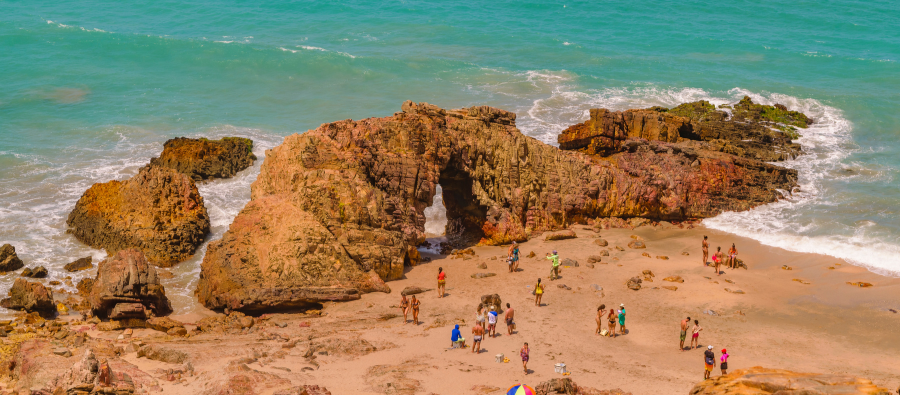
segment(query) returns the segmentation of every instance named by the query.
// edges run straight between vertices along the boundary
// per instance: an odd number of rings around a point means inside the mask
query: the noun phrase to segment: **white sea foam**
[[[803,147],[805,155],[778,164],[797,170],[799,187],[793,191],[784,191],[786,199],[745,212],[728,212],[703,222],[708,227],[755,239],[765,244],[799,252],[811,252],[833,256],[882,274],[900,274],[900,239],[875,225],[867,223],[853,224],[850,213],[839,220],[831,218],[831,211],[844,208],[845,203],[828,183],[837,179],[849,182],[890,182],[892,170],[869,168],[849,161],[848,157],[859,149],[852,141],[852,126],[840,110],[813,99],[795,97],[778,93],[754,92],[740,88],[715,93],[696,88],[667,88],[650,85],[592,90],[582,89],[577,84],[576,77],[565,71],[531,71],[523,73],[506,73],[494,70],[484,70],[490,74],[496,73],[491,82],[470,87],[474,90],[509,96],[525,103],[515,110],[520,115],[516,124],[526,134],[555,146],[558,134],[567,127],[588,119],[590,108],[607,108],[613,110],[650,107],[657,105],[670,107],[687,102],[706,100],[715,105],[735,103],[746,95],[758,103],[769,104],[780,103],[811,116],[815,122],[807,129],[800,129],[801,138],[797,140]],[[524,84],[531,85],[530,89],[523,88]]]

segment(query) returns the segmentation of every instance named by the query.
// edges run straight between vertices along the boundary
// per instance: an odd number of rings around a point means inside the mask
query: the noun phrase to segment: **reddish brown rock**
[[[746,395],[793,394],[848,395],[891,395],[890,391],[875,385],[870,380],[846,375],[800,373],[784,370],[754,367],[749,369],[735,371],[725,376],[717,376],[696,385],[691,391],[690,395],[718,395],[723,394]]]
[[[155,166],[148,166],[141,169],[137,175],[127,181],[113,181],[95,184],[85,192],[68,218],[69,232],[81,241],[93,247],[106,249],[110,255],[127,248],[140,248],[152,263],[165,267],[171,266],[192,256],[209,231],[210,224],[204,202],[191,178],[171,169]]]
[[[236,137],[226,137],[220,140],[210,140],[205,138],[193,139],[180,137],[166,141],[162,152],[159,157],[151,159],[151,164],[170,168],[185,174],[197,181],[213,178],[231,178],[238,172],[251,166],[256,159],[252,151],[253,142],[249,139]]]
[[[47,392],[55,394],[79,394],[83,393],[110,394],[123,395],[135,393],[135,384],[129,374],[119,371],[114,371],[108,361],[99,361],[89,347],[81,359],[68,370],[60,374],[46,386]]]
[[[162,316],[172,313],[172,309],[164,289],[156,275],[156,269],[148,263],[143,253],[136,249],[125,249],[99,263],[97,276],[92,285],[91,292],[88,297],[93,313],[97,316],[103,318],[124,312],[125,316],[135,318],[136,308],[120,310],[115,309],[118,304],[127,304],[131,307],[139,303],[149,315]]]
[[[330,123],[311,131],[287,137],[283,144],[269,151],[252,188],[252,197],[221,240],[209,243],[197,292],[200,302],[213,309],[276,310],[323,300],[347,300],[382,286],[374,277],[389,280],[401,278],[404,265],[414,265],[420,260],[416,247],[425,240],[424,209],[432,204],[437,184],[441,184],[448,223],[459,239],[490,245],[526,240],[529,234],[560,229],[598,217],[641,217],[676,220],[709,217],[727,210],[740,211],[779,199],[776,189],[791,190],[796,172],[758,161],[661,142],[627,140],[616,154],[603,158],[558,149],[521,134],[515,127],[515,114],[490,107],[476,107],[447,111],[426,103],[405,102],[401,111],[390,117]],[[635,227],[650,220],[631,221]]]
[[[12,347],[14,354],[6,367],[5,365],[3,371],[9,368],[8,375],[18,381],[18,386],[27,389],[36,389],[43,388],[52,383],[57,375],[65,371],[72,362],[65,357],[53,353],[53,345],[47,339],[30,339]]]
[[[632,395],[619,389],[609,390],[601,390],[577,385],[571,378],[555,378],[541,383],[534,387],[535,395],[623,395]]]
[[[16,255],[15,247],[9,244],[4,244],[0,249],[0,273],[12,271],[17,270],[25,266],[20,258]]]
[[[17,278],[10,290],[7,298],[0,300],[0,306],[8,309],[23,310],[29,312],[38,312],[45,314],[56,312],[56,305],[50,291],[40,283],[33,283],[21,278]]]
[[[89,269],[93,267],[92,260],[92,255],[87,257],[81,258],[74,261],[65,265],[64,269],[69,272],[74,272]]]
[[[577,238],[576,233],[572,230],[563,230],[565,231],[556,232],[547,234],[544,239],[546,241],[550,241],[570,239]]]

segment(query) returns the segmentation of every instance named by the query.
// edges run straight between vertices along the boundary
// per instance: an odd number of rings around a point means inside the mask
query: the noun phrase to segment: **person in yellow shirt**
[[[554,280],[559,278],[559,272],[560,266],[559,268],[560,263],[558,254],[555,249],[551,254],[547,254],[546,258],[552,262],[552,267],[551,271],[550,280]]]

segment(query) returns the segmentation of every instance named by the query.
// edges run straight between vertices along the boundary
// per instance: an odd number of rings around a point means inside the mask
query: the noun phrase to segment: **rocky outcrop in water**
[[[797,128],[806,128],[813,122],[802,113],[791,111],[780,105],[775,106],[755,104],[748,96],[733,106],[725,106],[730,112],[718,110],[710,103],[703,101],[683,104],[671,109],[656,107],[645,109],[621,111],[610,111],[606,109],[590,109],[590,119],[583,123],[571,126],[557,138],[561,149],[576,150],[592,155],[608,156],[625,150],[628,139],[641,139],[671,143],[696,150],[716,151],[766,162],[790,159],[802,154],[800,145],[791,141],[798,136]]]
[[[13,271],[24,267],[24,264],[20,258],[16,255],[15,247],[9,244],[4,244],[0,249],[0,273]]]
[[[10,290],[7,298],[0,300],[0,306],[8,309],[21,310],[28,312],[38,312],[44,314],[48,314],[56,312],[56,305],[50,291],[40,283],[34,282],[30,282],[22,278],[17,278]]]
[[[798,373],[785,370],[771,369],[759,367],[754,367],[749,369],[736,371],[724,376],[719,376],[696,385],[691,391],[690,395],[718,395],[722,394],[747,395],[790,394],[853,395],[888,395],[892,393],[886,389],[876,386],[870,380],[846,375]]]
[[[103,318],[144,318],[152,316],[163,316],[172,313],[172,307],[156,274],[156,269],[150,265],[142,252],[136,249],[125,249],[99,263],[97,276],[92,285],[90,293],[87,297],[94,315]]]
[[[486,106],[447,111],[430,104],[405,102],[401,111],[390,117],[330,123],[308,132],[287,137],[283,144],[269,151],[252,190],[252,198],[220,241],[209,244],[196,294],[206,307],[245,310],[267,310],[305,305],[315,300],[347,300],[382,286],[375,278],[389,280],[401,278],[404,266],[419,262],[416,246],[424,241],[425,208],[432,204],[437,184],[441,184],[448,223],[464,240],[492,245],[527,239],[529,235],[600,217],[639,217],[680,220],[713,216],[727,210],[744,210],[779,199],[778,189],[790,190],[795,184],[796,172],[747,158],[662,141],[626,140],[613,155],[602,157],[558,149],[521,134],[515,126],[515,114]]]
[[[151,159],[151,164],[176,170],[189,176],[198,181],[213,178],[231,178],[238,172],[251,166],[257,157],[252,153],[253,142],[248,138],[228,137],[218,140],[211,140],[204,138],[194,139],[181,137],[168,140],[164,144],[164,149],[160,156]]]
[[[68,217],[69,232],[84,243],[94,247],[106,249],[110,255],[127,248],[140,248],[152,263],[164,267],[171,266],[192,256],[197,248],[203,241],[210,228],[209,218],[203,200],[191,178],[174,170],[157,166],[145,166],[139,173],[129,180],[95,184],[84,193]]]

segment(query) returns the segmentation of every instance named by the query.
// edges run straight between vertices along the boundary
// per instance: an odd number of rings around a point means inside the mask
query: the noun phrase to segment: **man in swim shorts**
[[[481,348],[481,343],[484,333],[484,328],[477,321],[475,325],[472,329],[473,337],[472,352],[480,354]]]
[[[492,306],[487,316],[488,321],[487,334],[488,336],[495,337],[496,326],[498,317],[498,313],[496,312],[494,307]]]
[[[512,335],[512,331],[515,329],[514,316],[514,311],[509,302],[506,305],[507,309],[505,313],[505,319],[509,335]]]
[[[715,358],[714,351],[712,351],[713,347],[712,345],[709,345],[707,350],[704,353],[705,369],[704,376],[704,380],[709,379],[712,371],[715,366]]]
[[[680,351],[684,351],[684,349],[683,344],[686,339],[686,337],[688,326],[690,321],[690,317],[685,318],[687,319],[681,321],[680,328],[681,329],[680,336],[680,345],[679,347]]]

